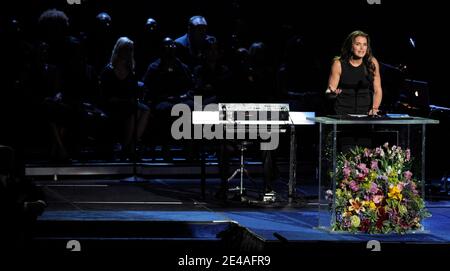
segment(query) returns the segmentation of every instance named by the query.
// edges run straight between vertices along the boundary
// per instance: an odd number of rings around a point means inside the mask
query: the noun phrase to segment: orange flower
[[[348,208],[349,211],[355,211],[357,213],[364,212],[365,210],[364,206],[364,201],[359,201],[361,200],[357,197],[356,199],[351,199],[349,200],[350,206]]]

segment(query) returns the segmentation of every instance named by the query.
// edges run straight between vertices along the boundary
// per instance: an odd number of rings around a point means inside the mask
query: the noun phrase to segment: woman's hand
[[[333,90],[335,91],[331,90],[333,94],[334,93],[335,95],[339,95],[342,91],[341,89],[337,88],[338,89]]]
[[[340,94],[342,91],[342,90],[338,88],[333,90],[333,89],[329,87],[326,91],[327,92],[325,92],[328,98],[336,98],[336,96]]]
[[[377,108],[373,108],[369,111],[368,115],[378,115],[379,109]]]

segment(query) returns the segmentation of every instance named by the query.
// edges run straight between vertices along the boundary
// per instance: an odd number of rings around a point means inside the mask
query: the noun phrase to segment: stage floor
[[[237,225],[248,230],[256,239],[266,243],[266,248],[301,246],[305,247],[312,244],[329,246],[352,245],[354,250],[367,251],[366,245],[369,240],[378,240],[384,247],[392,250],[434,245],[440,247],[450,248],[450,201],[427,202],[427,206],[433,217],[424,220],[425,231],[401,235],[396,234],[384,235],[351,234],[333,233],[316,228],[318,220],[316,190],[312,184],[298,184],[298,199],[290,203],[287,199],[287,183],[282,180],[277,182],[278,199],[275,204],[264,204],[258,201],[262,180],[256,179],[254,183],[246,183],[250,204],[232,200],[230,191],[230,199],[226,202],[215,199],[214,195],[219,185],[219,179],[207,179],[206,198],[202,200],[200,192],[200,181],[196,179],[181,179],[141,179],[139,183],[120,179],[40,181],[36,183],[42,187],[47,196],[49,205],[47,209],[37,222],[41,224],[37,231],[46,229],[41,238],[70,238],[67,234],[83,239],[83,234],[94,238],[96,233],[87,233],[89,227],[81,232],[71,230],[65,235],[61,233],[61,225],[88,223],[92,225],[114,225],[112,230],[101,238],[164,239],[218,241],[217,231],[222,231],[231,225]],[[188,226],[189,230],[180,235],[176,225]],[[230,187],[238,185],[238,180],[231,182]],[[56,231],[52,237],[52,227]],[[124,226],[126,222],[133,227]]]

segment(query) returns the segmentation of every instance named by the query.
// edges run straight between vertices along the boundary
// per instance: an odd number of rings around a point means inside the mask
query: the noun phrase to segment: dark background
[[[339,55],[342,42],[349,33],[358,29],[366,32],[370,35],[374,55],[380,62],[394,66],[407,65],[406,78],[429,82],[431,104],[450,108],[450,96],[448,87],[448,30],[444,22],[448,15],[442,1],[433,1],[381,0],[381,5],[369,5],[366,0],[305,1],[291,0],[261,1],[217,0],[177,1],[87,0],[81,0],[81,5],[69,5],[66,0],[46,0],[40,1],[23,0],[5,2],[0,10],[0,37],[4,27],[11,18],[18,18],[27,40],[31,42],[38,40],[38,18],[41,13],[50,8],[56,8],[64,11],[70,19],[70,34],[78,37],[80,32],[89,32],[98,13],[104,11],[111,14],[115,36],[129,36],[132,40],[139,36],[148,17],[156,18],[163,35],[177,38],[186,32],[188,18],[194,15],[204,15],[208,21],[209,33],[215,36],[226,47],[235,28],[235,20],[240,19],[246,23],[247,46],[256,41],[262,41],[268,46],[273,67],[277,68],[282,61],[285,44],[288,38],[297,35],[301,35],[310,53],[317,59],[320,67],[313,83],[321,92],[326,89],[330,65],[333,57]],[[437,158],[437,152],[447,153],[448,123],[448,110],[437,117],[442,121],[439,126],[430,128],[428,137],[430,157],[436,160],[429,169],[438,175],[447,170],[447,159]],[[390,95],[390,89],[383,86],[384,104]],[[382,75],[382,83],[388,83],[388,76]],[[415,42],[415,49],[408,43],[411,37]],[[1,52],[4,57],[9,52]],[[440,170],[435,170],[434,165]]]
[[[248,24],[248,34],[251,41],[263,41],[270,47],[275,65],[282,56],[282,47],[286,38],[294,34],[300,34],[323,65],[326,78],[330,61],[334,56],[339,54],[340,47],[347,34],[356,29],[363,30],[371,35],[374,54],[381,62],[394,65],[407,64],[409,68],[409,77],[430,82],[431,103],[449,107],[449,93],[444,87],[448,84],[444,81],[443,68],[448,58],[446,36],[447,31],[444,26],[445,10],[441,1],[394,1],[382,0],[380,5],[369,5],[366,0],[304,1],[281,0],[273,1],[249,1],[223,0],[209,1],[205,0],[189,1],[158,1],[82,0],[80,5],[69,5],[66,0],[55,0],[33,1],[10,1],[7,7],[2,7],[0,13],[3,20],[13,17],[22,21],[23,29],[32,40],[36,34],[37,20],[40,14],[48,8],[57,8],[63,10],[70,17],[72,34],[76,35],[81,31],[88,31],[96,15],[102,11],[108,12],[113,19],[113,25],[117,36],[125,35],[132,38],[137,36],[147,18],[152,17],[156,19],[165,35],[175,38],[185,33],[188,18],[196,14],[205,15],[209,24],[209,32],[225,43],[233,30],[233,19],[240,18]],[[414,50],[408,43],[410,36],[417,43]],[[327,83],[323,82],[325,88]]]

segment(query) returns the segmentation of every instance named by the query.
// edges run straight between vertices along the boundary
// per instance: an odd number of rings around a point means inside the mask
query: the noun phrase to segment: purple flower
[[[378,188],[377,184],[372,182],[370,186],[369,192],[373,194],[376,194],[378,192]]]
[[[344,228],[349,228],[351,225],[351,221],[347,219],[348,220],[344,220]]]
[[[384,157],[385,155],[385,153],[383,149],[379,147],[378,146],[375,150],[375,154],[381,157]]]
[[[359,186],[358,185],[355,181],[351,181],[349,184],[349,186],[352,190],[356,192],[357,191],[359,190]]]
[[[378,168],[378,161],[377,160],[373,160],[372,162],[371,160],[371,169],[373,170],[377,170]]]
[[[370,157],[371,153],[371,151],[367,148],[365,148],[364,151],[364,157]]]
[[[388,181],[388,177],[384,175],[379,175],[378,174],[377,179],[380,179],[384,181]]]
[[[404,174],[403,174],[406,180],[411,180],[412,174],[413,176],[412,171],[411,173],[408,169],[408,171],[404,172]]]

